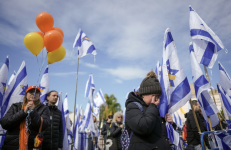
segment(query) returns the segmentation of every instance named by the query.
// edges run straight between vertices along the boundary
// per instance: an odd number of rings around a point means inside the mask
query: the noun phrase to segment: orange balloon
[[[51,31],[54,24],[54,20],[52,16],[53,15],[48,14],[50,13],[44,12],[42,12],[38,14],[36,18],[36,23],[39,29],[44,33],[49,31],[50,29]]]
[[[56,27],[54,27],[51,29],[59,31],[62,35],[64,38],[64,33],[63,32],[60,28]]]
[[[44,37],[44,43],[46,48],[48,52],[51,52],[57,49],[61,46],[63,42],[63,38],[61,33],[55,30],[53,30],[46,32],[46,33]]]
[[[37,31],[34,32],[37,33],[42,36],[42,37],[44,41],[44,33]],[[43,43],[43,49],[45,45]]]

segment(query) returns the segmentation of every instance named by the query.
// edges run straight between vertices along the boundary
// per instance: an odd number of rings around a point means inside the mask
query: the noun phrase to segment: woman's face
[[[33,97],[35,102],[36,101],[40,98],[40,91],[38,90],[36,90],[36,94],[35,91],[35,89],[33,89],[29,90],[26,94],[26,97],[28,101],[33,101]],[[34,98],[34,93],[35,93],[35,97]]]
[[[122,116],[120,115],[118,115],[116,119],[116,122],[121,123],[122,121]]]

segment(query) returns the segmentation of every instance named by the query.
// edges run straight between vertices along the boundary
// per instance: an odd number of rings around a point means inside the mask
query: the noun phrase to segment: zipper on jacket
[[[52,136],[53,128],[52,130],[53,122],[53,108],[51,108],[50,118],[51,120],[51,150],[52,150],[52,144],[53,146],[52,141]]]

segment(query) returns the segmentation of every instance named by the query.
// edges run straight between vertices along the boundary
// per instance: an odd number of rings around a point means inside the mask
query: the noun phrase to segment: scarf
[[[28,148],[28,141],[29,131],[27,130],[26,123],[26,117],[20,124],[20,129],[19,144],[19,150],[27,150]],[[23,110],[24,110],[27,104],[28,103],[26,103],[23,108]]]

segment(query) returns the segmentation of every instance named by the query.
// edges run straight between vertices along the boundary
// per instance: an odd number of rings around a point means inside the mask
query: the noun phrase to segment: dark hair
[[[199,101],[195,100],[192,100],[192,105],[197,106],[198,103],[197,102]]]
[[[111,119],[113,118],[113,115],[109,115],[108,118]]]
[[[47,93],[46,97],[51,96],[49,95],[53,92],[59,93],[57,91],[53,90],[51,91],[48,93]]]

